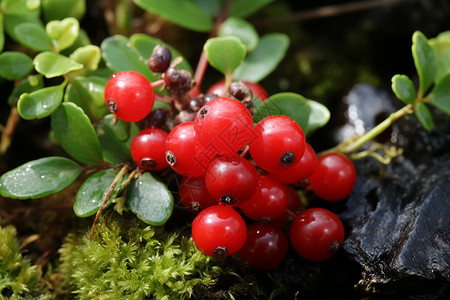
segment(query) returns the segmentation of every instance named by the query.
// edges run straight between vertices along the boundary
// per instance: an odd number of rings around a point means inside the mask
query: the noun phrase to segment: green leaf
[[[415,107],[414,111],[416,116],[420,122],[424,127],[426,130],[431,131],[434,127],[434,126],[431,113],[427,106],[423,103],[419,102]]]
[[[53,47],[50,39],[47,34],[43,25],[39,23],[27,23],[18,24],[14,29],[18,42],[27,47],[33,50],[42,52],[43,51],[51,51]]]
[[[78,107],[73,103],[62,103],[58,109],[51,115],[51,127],[56,138],[66,152],[80,162],[92,165],[97,165],[103,162],[103,155],[101,147],[95,131],[89,119],[82,109]]]
[[[108,80],[102,77],[92,76],[85,77],[81,76],[77,76],[71,80],[71,83],[67,87],[64,97],[65,102],[72,102],[84,110],[84,111],[94,123],[109,112],[105,104],[104,95],[104,89]]]
[[[38,3],[35,2],[37,1],[23,0],[2,0],[0,9],[6,14],[9,15],[24,15],[28,14],[32,11],[38,11],[39,7]]]
[[[40,24],[42,27],[42,22],[40,19],[40,11],[41,10],[38,9],[34,10],[29,10],[24,14],[20,14],[16,15],[12,14],[4,14],[4,24],[5,30],[11,38],[15,40],[15,41],[19,41],[19,37],[18,36],[15,32],[15,28],[20,25],[25,23],[29,23]]]
[[[53,44],[57,51],[63,50],[69,47],[74,43],[77,38],[79,34],[79,23],[77,19],[69,17],[60,21],[56,20],[50,21],[46,26],[46,31]]]
[[[239,65],[243,60],[246,54],[246,49],[243,43],[237,37],[231,36],[226,36],[224,37],[217,37],[208,39],[204,46],[204,50],[208,61],[212,66],[221,72],[226,75],[232,73]]]
[[[71,59],[83,65],[83,70],[90,72],[95,71],[98,67],[98,65],[101,59],[101,51],[99,47],[94,45],[86,45],[88,46],[84,46],[77,49],[70,55],[70,59]]]
[[[47,21],[56,20],[60,20],[66,17],[73,17],[79,20],[85,15],[86,9],[86,0],[42,0],[42,5],[43,15]]]
[[[20,81],[18,85],[14,88],[8,99],[8,103],[12,106],[16,106],[18,101],[20,97],[23,93],[31,93],[35,91],[43,88],[44,86],[42,75],[38,74],[36,75],[30,75],[25,79]]]
[[[0,12],[0,53],[3,50],[5,41],[4,28],[4,16],[2,12]]]
[[[260,38],[260,40],[256,48],[251,52],[249,54],[241,65],[233,73],[235,79],[253,82],[257,82],[261,80],[271,73],[278,65],[284,57],[289,45],[289,38],[284,34],[274,33],[272,34],[268,34]]]
[[[9,80],[14,80],[27,76],[33,68],[33,62],[31,58],[27,55],[25,53],[13,51],[8,51],[0,54],[0,76],[5,78]]]
[[[153,177],[149,172],[143,173],[136,179],[131,182],[127,190],[127,200],[131,211],[135,213],[139,219],[148,224],[156,226],[162,225],[168,220],[172,213],[173,207],[173,198],[172,194],[168,189],[166,185]]]
[[[308,132],[308,126],[311,110],[310,104],[308,102],[304,97],[298,94],[284,92],[286,93],[280,93],[273,95],[264,101],[258,108],[253,117],[255,123],[270,115],[284,115],[291,118],[299,124],[302,128],[305,133]]]
[[[51,52],[42,52],[35,57],[33,62],[36,70],[47,78],[51,78],[64,75],[72,71],[83,69],[83,65],[78,63],[73,60],[62,55]]]
[[[109,169],[98,171],[89,177],[81,186],[76,195],[73,210],[78,217],[88,217],[97,213],[108,190],[115,178],[119,172],[118,170]],[[104,208],[107,208],[117,196],[123,190],[122,183],[126,180],[126,176],[122,176],[112,191]]]
[[[135,4],[141,8],[170,21],[180,26],[193,30],[203,32],[209,32],[213,29],[214,23],[213,16],[209,14],[200,7],[192,0],[163,0],[165,1],[157,0],[133,0]]]
[[[429,43],[434,49],[437,56],[438,63],[437,64],[437,71],[436,78],[435,82],[439,82],[450,70],[450,31],[446,31],[441,33],[436,37],[432,39],[429,39]]]
[[[450,71],[438,82],[436,84],[428,98],[428,103],[434,106],[449,115],[450,115]]]
[[[415,102],[416,96],[416,92],[413,84],[411,80],[408,76],[404,75],[401,75],[397,74],[392,77],[392,89],[395,94],[397,98],[401,100],[407,104],[412,104]]]
[[[258,34],[253,25],[246,21],[242,19],[234,17],[230,17],[220,26],[218,34],[220,36],[230,36],[228,35],[234,36],[240,39],[242,43],[246,46],[247,51],[251,51],[257,46],[259,39]]]
[[[308,99],[306,99],[307,103],[308,104],[310,108],[310,112],[308,120],[308,125],[306,129],[305,134],[310,134],[314,131],[326,125],[328,122],[330,118],[330,112],[327,107],[320,103],[316,101]]]
[[[246,0],[235,0],[231,2],[230,15],[232,16],[239,17],[243,18],[249,16],[268,4],[274,1],[275,0],[254,0],[250,1]]]
[[[434,81],[437,73],[437,59],[436,54],[423,33],[416,31],[413,35],[412,55],[413,55],[415,65],[419,78],[419,92],[423,95],[431,85]]]
[[[64,85],[58,85],[44,88],[37,90],[31,93],[23,93],[20,97],[17,106],[19,114],[22,118],[29,120],[37,118],[42,118],[46,117],[50,115],[58,108],[61,103],[63,96]]]
[[[5,197],[22,199],[37,198],[41,198],[60,191],[67,187],[74,182],[81,172],[80,166],[71,160],[63,157],[46,157],[26,163],[14,169],[3,174],[0,178],[0,194]]]

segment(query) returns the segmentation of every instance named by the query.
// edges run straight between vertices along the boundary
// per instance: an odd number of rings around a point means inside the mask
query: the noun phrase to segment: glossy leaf
[[[61,85],[43,88],[30,93],[23,93],[20,97],[17,106],[19,114],[22,118],[27,120],[34,119],[38,118],[38,119],[50,116],[60,105],[63,97],[63,89],[65,88]]]
[[[108,190],[115,178],[119,172],[119,170],[107,169],[98,171],[85,180],[76,194],[73,210],[78,217],[88,217],[97,213]],[[115,187],[112,191],[104,208],[107,208],[123,189],[121,184],[126,180],[126,176],[122,176],[117,183]]]
[[[53,44],[57,51],[63,50],[69,47],[74,43],[78,36],[79,32],[79,23],[77,19],[69,17],[60,21],[56,20],[50,21],[46,26],[46,31]]]
[[[449,72],[438,82],[437,83],[428,98],[428,103],[436,107],[447,114],[450,115],[450,72]]]
[[[53,47],[50,39],[47,34],[43,25],[39,23],[30,23],[22,23],[16,26],[14,29],[18,42],[27,47],[33,50],[38,51],[51,51]]]
[[[42,52],[35,57],[33,62],[36,70],[47,78],[51,78],[64,75],[72,71],[83,69],[83,65],[78,63],[73,60],[62,55],[51,52]]]
[[[55,137],[67,153],[80,162],[92,165],[97,165],[103,162],[103,155],[101,147],[95,131],[89,119],[82,109],[78,107],[73,103],[62,103],[58,109],[51,115],[51,127]]]
[[[450,31],[446,31],[441,33],[436,37],[432,39],[429,39],[429,44],[432,46],[436,53],[438,62],[437,65],[437,71],[436,78],[435,82],[439,82],[450,70]]]
[[[257,46],[259,39],[258,34],[253,25],[243,19],[234,17],[230,17],[220,26],[218,34],[220,36],[227,36],[229,35],[234,36],[240,39],[242,43],[246,46],[247,51],[251,51]]]
[[[2,12],[0,12],[0,52],[3,51],[5,41],[4,28],[4,16]]]
[[[203,32],[210,32],[213,28],[214,22],[213,17],[196,4],[194,0],[163,0],[165,1],[157,0],[133,0],[139,7],[152,13],[153,13],[178,25],[193,30]]]
[[[306,99],[307,103],[308,104],[310,108],[310,112],[308,120],[308,125],[306,129],[305,134],[310,134],[314,131],[326,125],[330,119],[331,114],[327,107],[320,103],[316,101],[308,99]]]
[[[407,104],[413,104],[416,98],[416,92],[413,84],[411,80],[408,76],[404,75],[400,75],[398,74],[393,76],[392,81],[392,89],[395,94],[397,98],[401,100]]]
[[[56,193],[64,189],[74,182],[81,172],[80,166],[71,160],[63,157],[46,157],[26,163],[18,167],[3,174],[0,178],[0,194],[5,197],[21,199],[37,198],[41,198],[51,194]]]
[[[427,106],[423,103],[417,103],[414,110],[416,116],[422,125],[423,125],[426,130],[431,131],[434,127],[434,126],[431,113]]]
[[[40,12],[39,8],[34,10],[28,10],[23,14],[10,14],[4,13],[4,28],[8,35],[15,41],[19,41],[19,37],[15,32],[15,28],[20,25],[25,23],[29,23],[40,24],[42,27],[42,23],[40,19]]]
[[[99,47],[94,45],[86,45],[88,46],[84,46],[77,49],[70,55],[70,59],[71,59],[83,65],[83,70],[90,72],[95,71],[98,67],[99,63],[101,59],[101,51]]]
[[[284,115],[294,120],[301,126],[305,133],[308,132],[308,126],[311,110],[310,105],[306,99],[302,96],[298,94],[292,93],[279,93],[274,95],[273,95],[264,101],[259,107],[253,117],[255,123],[270,115]]]
[[[162,225],[168,220],[172,213],[173,207],[173,198],[172,194],[168,189],[166,185],[152,176],[150,172],[146,172],[141,174],[138,178],[132,181],[128,187],[126,197],[131,211],[135,213],[139,219],[148,224],[156,226]]]
[[[427,38],[421,32],[417,31],[413,34],[412,56],[413,55],[415,65],[419,78],[419,92],[423,95],[426,91],[431,85],[434,81],[437,73],[437,58],[435,52],[428,42]]]
[[[44,87],[42,75],[38,74],[36,75],[30,75],[26,78],[20,81],[18,85],[14,88],[12,92],[9,96],[8,99],[8,103],[12,106],[18,105],[17,104],[17,103],[20,97],[23,93],[31,93]]]
[[[224,74],[231,74],[239,65],[243,60],[246,54],[246,49],[244,44],[237,37],[231,36],[226,36],[222,37],[217,37],[208,39],[204,46],[204,50],[209,64]]]
[[[253,82],[257,82],[261,80],[271,73],[278,65],[284,57],[289,45],[289,39],[286,35],[278,33],[271,34],[268,34],[260,38],[259,42],[256,48],[251,52],[249,54],[243,62],[233,73],[235,79]]]
[[[44,17],[47,21],[56,20],[60,20],[66,17],[73,17],[79,20],[83,17],[86,11],[86,0],[42,0],[42,9]]]
[[[31,58],[27,55],[25,53],[13,51],[8,51],[0,54],[0,76],[5,78],[9,80],[14,80],[22,78],[29,74],[33,67],[33,62]]]
[[[246,0],[234,0],[231,4],[230,11],[230,15],[232,16],[244,18],[254,13],[263,7],[270,3],[274,1],[275,0],[254,0],[250,1]]]

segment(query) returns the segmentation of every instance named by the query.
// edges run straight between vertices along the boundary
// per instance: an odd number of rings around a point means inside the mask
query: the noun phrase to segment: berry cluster
[[[192,97],[187,96],[193,84],[192,75],[184,70],[178,70],[171,60],[170,50],[162,46],[157,46],[148,62],[151,71],[160,73],[166,89],[181,103],[187,103],[178,111],[190,113],[191,117],[177,122],[169,131],[162,128],[165,113],[158,109],[151,111],[155,100],[152,83],[139,73],[127,71],[113,74],[105,88],[105,103],[116,118],[134,123],[150,117],[153,121],[134,137],[130,150],[133,159],[140,169],[151,171],[160,171],[169,167],[183,177],[179,185],[180,200],[187,209],[197,214],[192,225],[192,236],[199,249],[208,255],[222,258],[235,253],[259,269],[265,270],[277,266],[285,257],[288,247],[288,238],[284,230],[294,216],[289,232],[289,239],[294,249],[307,260],[318,261],[331,257],[342,245],[344,234],[343,226],[339,218],[330,211],[320,208],[310,208],[295,216],[301,209],[299,194],[291,185],[306,181],[313,192],[326,201],[340,201],[349,195],[356,181],[356,171],[351,161],[341,154],[331,153],[317,158],[314,149],[307,143],[303,130],[294,120],[282,115],[271,115],[253,125],[251,98],[256,94],[263,101],[267,99],[267,93],[257,84],[238,82],[231,85],[227,94],[224,90],[224,82],[219,82],[206,93]]]

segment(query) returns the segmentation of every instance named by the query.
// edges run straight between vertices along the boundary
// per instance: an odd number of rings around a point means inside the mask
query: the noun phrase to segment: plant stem
[[[16,127],[19,121],[19,116],[17,108],[13,107],[11,110],[5,127],[3,133],[1,137],[0,148],[0,155],[5,154],[10,145],[12,137],[14,133]]]

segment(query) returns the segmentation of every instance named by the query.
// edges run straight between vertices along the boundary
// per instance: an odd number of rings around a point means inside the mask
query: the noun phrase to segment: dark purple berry
[[[176,67],[169,67],[165,73],[164,77],[164,81],[169,92],[175,94],[182,94],[188,92],[192,87],[193,82],[191,73],[189,71],[175,68]]]
[[[161,45],[157,45],[154,49],[152,54],[150,58],[147,62],[149,67],[153,72],[162,73],[166,71],[169,67],[171,62],[172,56],[171,52],[170,51],[167,47]]]
[[[251,90],[246,84],[241,81],[235,81],[237,82],[232,82],[229,87],[229,95],[244,103],[252,102],[251,101],[253,97],[253,94]]]

